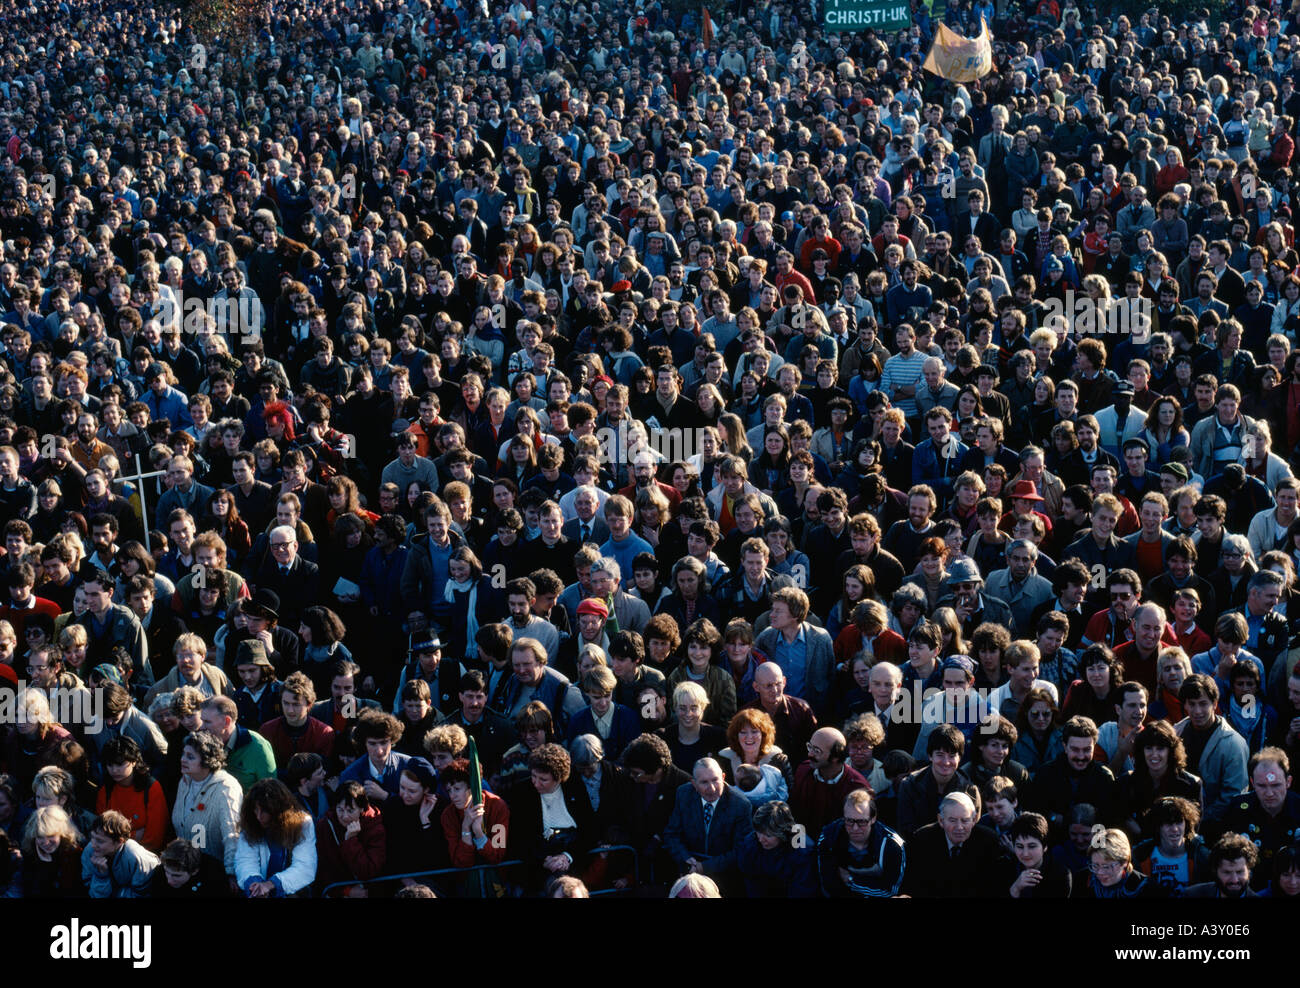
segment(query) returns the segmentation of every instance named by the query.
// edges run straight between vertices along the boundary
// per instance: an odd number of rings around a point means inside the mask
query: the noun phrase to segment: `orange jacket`
[[[165,845],[170,812],[161,786],[158,781],[152,780],[147,791],[142,791],[131,785],[115,785],[110,782],[99,789],[96,801],[96,813],[101,814],[110,809],[120,812],[131,821],[134,838],[148,850],[159,853]]]

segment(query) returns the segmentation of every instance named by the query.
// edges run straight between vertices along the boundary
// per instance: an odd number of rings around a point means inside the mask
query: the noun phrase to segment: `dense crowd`
[[[1300,754],[1300,372],[1300,279],[1291,185],[1300,103],[1300,2],[1181,10],[950,0],[941,17],[960,33],[992,28],[994,72],[964,84],[921,72],[935,17],[924,4],[899,35],[826,33],[810,5],[765,1],[703,18],[687,5],[480,0],[232,3],[217,35],[183,24],[185,6],[0,0],[0,574],[0,886],[8,897],[459,896],[1226,897],[1300,895],[1300,805],[1289,766]]]

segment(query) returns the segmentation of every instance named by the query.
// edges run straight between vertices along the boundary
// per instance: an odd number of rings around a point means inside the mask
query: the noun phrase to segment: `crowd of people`
[[[921,4],[898,35],[827,32],[812,6],[766,0],[703,18],[687,5],[476,0],[289,0],[233,5],[216,35],[183,23],[184,7],[0,0],[0,524],[7,597],[0,618],[0,889],[27,898],[664,896],[1225,898],[1300,895],[1300,806],[1290,766],[1300,754],[1300,280],[1291,181],[1300,106],[1300,5],[1227,3],[1170,15],[1055,0]],[[937,15],[960,32],[992,31],[994,72],[960,84],[921,71]]]

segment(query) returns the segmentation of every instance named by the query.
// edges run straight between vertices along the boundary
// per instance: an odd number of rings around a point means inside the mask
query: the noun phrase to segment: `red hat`
[[[632,283],[627,280],[621,280],[612,284],[611,289],[612,293],[621,293],[631,291],[632,287]]]
[[[12,667],[7,664],[0,663],[0,679],[5,681],[16,687],[19,685],[18,675]]]
[[[1035,481],[1027,480],[1021,480],[1014,485],[1009,495],[1011,499],[1019,499],[1040,502],[1045,500],[1037,493]]]
[[[599,616],[603,619],[607,619],[609,615],[609,611],[607,605],[599,599],[595,598],[589,598],[582,601],[577,608],[577,615],[581,616],[585,614],[594,614]]]

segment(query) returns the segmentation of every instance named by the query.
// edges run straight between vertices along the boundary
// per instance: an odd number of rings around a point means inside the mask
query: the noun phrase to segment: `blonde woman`
[[[83,898],[88,894],[81,880],[81,854],[84,838],[65,811],[57,806],[37,807],[24,828],[22,878],[23,898],[31,899],[54,898]]]
[[[1128,836],[1121,830],[1111,829],[1094,832],[1088,852],[1090,877],[1077,892],[1083,898],[1126,899],[1159,897],[1160,886],[1133,869],[1131,846]]]

